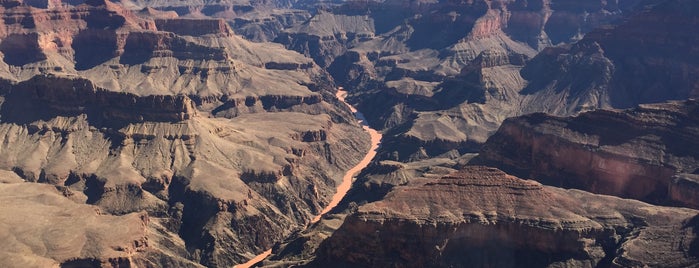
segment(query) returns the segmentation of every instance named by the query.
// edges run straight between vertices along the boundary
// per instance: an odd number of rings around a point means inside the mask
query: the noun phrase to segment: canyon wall
[[[492,267],[519,267],[523,266],[552,267],[569,266],[580,267],[652,265],[677,267],[696,264],[696,255],[693,251],[696,240],[696,211],[690,209],[659,207],[636,201],[546,186],[536,182],[511,176],[493,168],[474,166],[437,178],[410,178],[408,183],[397,186],[383,198],[351,209],[340,225],[318,246],[314,258],[297,264],[303,267],[320,267],[332,265],[377,267],[391,265],[410,267],[443,267],[447,266]],[[278,263],[294,263],[294,257],[277,259]],[[691,242],[676,244],[677,239]],[[652,249],[642,246],[652,243]]]
[[[696,100],[660,104],[644,105],[634,109],[618,111],[601,110],[583,113],[575,117],[558,117],[541,114],[534,114],[506,120],[498,131],[484,145],[476,162],[496,166],[514,174],[539,180],[547,184],[582,189],[588,191],[666,204],[674,197],[681,196],[676,193],[668,195],[668,190],[673,183],[673,176],[677,173],[694,173],[699,167],[696,151],[699,147],[695,138],[699,107]]]
[[[316,61],[326,66],[337,82],[352,92],[349,99],[366,115],[375,128],[383,129],[389,134],[385,137],[387,145],[382,148],[381,158],[402,161],[412,161],[476,151],[507,117],[534,112],[547,112],[560,115],[568,115],[595,108],[622,107],[605,97],[603,84],[613,76],[615,63],[586,42],[585,34],[624,24],[618,31],[633,32],[646,27],[627,19],[640,14],[661,1],[624,1],[584,3],[576,1],[472,1],[461,3],[442,1],[414,4],[403,1],[390,1],[380,4],[369,2],[336,6],[331,9],[332,17],[326,11],[311,19],[308,25],[330,25],[322,31],[315,31],[318,27],[298,27],[287,30],[288,38],[277,40],[287,47],[308,55],[319,55]],[[334,41],[336,36],[360,35],[370,27],[358,29],[344,26],[333,19],[337,17],[362,19],[376,30],[363,41],[356,38],[345,43]],[[654,22],[681,34],[685,19],[665,20],[659,17]],[[575,89],[559,88],[554,90],[540,79],[553,82],[574,81]],[[578,42],[578,47],[559,57],[554,53]],[[654,94],[655,102],[673,98],[670,93],[664,95]],[[542,50],[544,55],[555,54],[556,63],[536,53]],[[636,38],[657,38],[653,33]],[[416,146],[392,146],[409,143]],[[541,68],[543,60],[549,69]],[[550,48],[555,44],[563,47]],[[591,80],[589,84],[577,85]]]
[[[334,86],[328,75],[308,58],[277,45],[252,43],[236,36],[222,20],[181,18],[156,11],[134,11],[108,1],[89,1],[85,3],[67,3],[41,8],[41,3],[3,2],[0,30],[0,141],[0,169],[14,178],[1,186],[14,189],[25,187],[30,190],[17,192],[36,202],[6,207],[23,219],[50,209],[40,196],[45,195],[80,209],[75,214],[93,211],[75,219],[71,228],[65,228],[59,215],[48,213],[43,217],[60,222],[60,226],[34,225],[35,231],[49,236],[58,230],[76,239],[63,242],[65,249],[53,246],[62,236],[47,237],[51,250],[41,250],[28,232],[13,234],[11,246],[27,245],[25,252],[8,251],[1,264],[7,266],[34,258],[42,261],[38,266],[61,265],[66,267],[103,265],[126,266],[145,266],[224,267],[244,262],[306,225],[329,201],[344,171],[361,159],[368,147],[368,139],[348,109],[334,97]],[[102,227],[105,221],[125,221],[113,234],[124,238],[111,239],[109,230]],[[0,219],[14,225],[13,219]],[[84,246],[92,251],[79,251]]]

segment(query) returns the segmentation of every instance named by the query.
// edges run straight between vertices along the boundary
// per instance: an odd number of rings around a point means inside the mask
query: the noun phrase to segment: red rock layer
[[[320,266],[332,263],[354,266],[373,267],[397,266],[402,267],[446,267],[450,266],[489,267],[557,267],[561,265],[580,267],[642,265],[658,265],[669,266],[696,265],[698,261],[689,242],[678,245],[676,241],[696,241],[696,225],[686,225],[697,214],[695,210],[657,207],[640,202],[545,186],[533,181],[519,179],[496,169],[481,167],[467,167],[459,172],[439,179],[415,179],[405,186],[395,187],[384,199],[364,205],[347,217],[343,225],[321,245],[317,259],[308,266]]]
[[[675,173],[693,173],[699,168],[699,144],[697,140],[699,125],[699,101],[689,101],[652,105],[644,105],[635,109],[620,111],[601,110],[584,113],[576,117],[561,118],[542,114],[534,114],[506,120],[496,134],[491,137],[482,148],[479,160],[515,173],[551,184],[577,188],[594,192],[663,203],[668,203],[668,188]]]

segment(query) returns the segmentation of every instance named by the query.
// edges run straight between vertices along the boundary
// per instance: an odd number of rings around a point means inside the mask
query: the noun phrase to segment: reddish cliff
[[[538,114],[529,115],[506,120],[495,135],[491,137],[482,148],[479,159],[490,164],[526,177],[534,178],[550,184],[577,188],[594,192],[663,203],[669,202],[668,188],[675,173],[694,173],[699,167],[698,143],[696,130],[699,123],[699,103],[694,99],[689,101],[650,105],[623,111],[602,110],[587,112],[575,117],[564,118]]]
[[[332,263],[353,266],[380,267],[392,265],[407,267],[438,267],[467,265],[474,267],[557,267],[563,265],[581,267],[641,265],[675,267],[698,264],[693,245],[696,241],[696,211],[687,209],[658,207],[635,201],[545,186],[533,181],[519,179],[492,168],[469,167],[456,173],[437,179],[411,179],[407,185],[396,187],[381,200],[361,206],[347,217],[344,222],[319,248],[317,258],[306,266],[319,267]],[[691,242],[677,244],[678,239]]]
[[[699,175],[695,174],[678,174],[673,177],[671,182],[669,186],[669,194],[668,192],[669,199],[679,205],[694,208],[699,208]]]

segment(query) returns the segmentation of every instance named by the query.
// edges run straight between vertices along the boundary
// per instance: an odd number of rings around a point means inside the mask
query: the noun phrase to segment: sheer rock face
[[[192,118],[197,114],[194,102],[186,96],[180,95],[162,95],[140,96],[128,93],[115,92],[96,87],[87,79],[75,77],[38,76],[10,87],[5,95],[6,104],[2,106],[3,121],[25,123],[60,115],[66,116],[77,115],[86,113],[95,124],[102,124],[115,125],[147,121],[160,122],[177,122]]]
[[[326,66],[337,82],[355,94],[350,98],[376,128],[387,131],[380,158],[402,161],[413,161],[468,152],[475,152],[506,118],[531,112],[542,111],[565,115],[599,107],[611,107],[604,97],[591,93],[578,95],[542,90],[535,81],[555,79],[556,65],[545,72],[526,64],[540,50],[555,44],[567,44],[579,41],[587,33],[602,25],[619,24],[643,7],[661,1],[608,1],[586,2],[561,0],[557,1],[468,1],[461,3],[441,1],[414,3],[402,1],[355,3],[334,7],[330,12],[320,12],[304,24],[287,29],[276,41],[292,49],[313,57],[319,65]],[[614,67],[610,60],[603,57],[593,66],[571,74],[599,75],[614,71]],[[589,63],[577,58],[583,68]],[[530,72],[519,72],[526,67]]]
[[[699,4],[693,1],[673,0],[644,8],[617,26],[601,27],[590,32],[578,44],[547,49],[535,57],[522,71],[522,76],[530,82],[522,92],[525,96],[523,103],[529,107],[525,112],[534,112],[538,111],[563,115],[568,115],[596,108],[628,108],[641,103],[650,103],[698,97],[697,74],[699,70],[697,63],[698,54],[690,44],[697,42],[697,22],[693,14],[699,10]]]
[[[143,253],[125,254],[98,249],[94,252],[74,250],[50,256],[34,245],[21,254],[44,256],[47,264],[92,265],[111,262],[135,266],[230,266],[244,261],[263,251],[305,224],[328,203],[343,172],[361,158],[368,147],[366,135],[355,122],[349,110],[334,98],[332,80],[312,60],[273,44],[254,44],[236,36],[223,21],[182,19],[154,11],[133,12],[111,2],[90,1],[35,8],[42,3],[3,2],[0,29],[0,143],[0,170],[10,171],[22,180],[52,185],[83,208],[97,209],[118,219],[130,219],[133,212],[151,216],[144,235],[150,241]],[[85,236],[87,243],[102,243],[99,235],[83,235],[80,228],[65,229],[67,235]],[[10,266],[15,259],[1,258],[0,266]],[[114,245],[139,253],[141,248],[131,249],[119,241]],[[12,187],[35,186],[27,182]],[[25,231],[20,240],[31,239]],[[82,217],[73,224],[81,227]]]
[[[584,113],[574,117],[563,118],[539,114],[534,114],[506,120],[496,134],[491,137],[483,147],[479,159],[508,171],[555,185],[579,188],[589,191],[667,204],[671,199],[693,205],[692,197],[683,201],[680,194],[672,177],[677,173],[694,173],[699,167],[699,144],[696,139],[699,115],[699,103],[694,100],[647,105],[628,110],[600,110]],[[668,187],[673,189],[668,197]]]
[[[396,187],[381,200],[363,205],[346,217],[344,223],[318,248],[318,257],[307,266],[323,266],[331,263],[352,266],[378,267],[392,265],[411,267],[439,267],[468,264],[474,267],[517,267],[526,266],[549,267],[570,266],[581,267],[642,265],[676,267],[696,264],[698,260],[692,241],[696,241],[696,211],[688,209],[659,207],[635,201],[597,195],[575,190],[565,190],[510,176],[496,169],[481,167],[468,167],[458,172],[438,179],[413,179],[406,185]]]
[[[671,200],[678,203],[683,206],[694,208],[699,208],[699,175],[695,174],[678,174],[672,178],[672,181],[669,186],[669,191],[668,195]]]

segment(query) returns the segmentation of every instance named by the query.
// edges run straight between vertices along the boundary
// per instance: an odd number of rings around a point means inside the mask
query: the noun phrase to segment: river
[[[371,141],[371,145],[370,149],[361,161],[356,165],[347,171],[343,177],[341,182],[332,198],[330,203],[315,217],[311,220],[311,224],[319,221],[322,216],[339,204],[351,187],[355,175],[358,173],[369,164],[376,154],[381,141],[382,135],[381,133],[369,127],[368,123],[364,115],[346,101],[348,92],[339,87],[336,96],[341,102],[347,105],[367,133],[369,133]],[[271,254],[271,248],[243,264],[233,266],[236,268],[249,268],[261,261]]]

